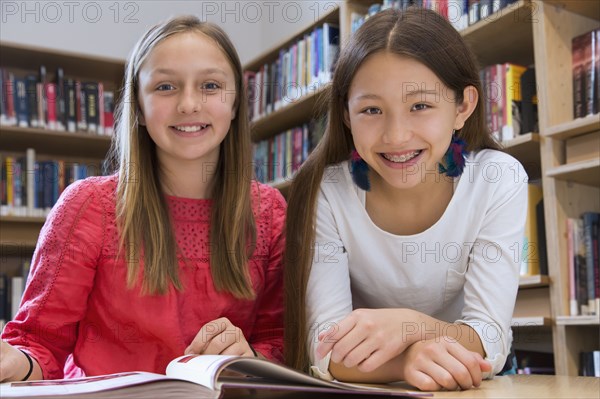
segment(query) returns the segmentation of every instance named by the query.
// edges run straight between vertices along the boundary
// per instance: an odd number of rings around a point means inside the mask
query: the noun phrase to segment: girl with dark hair
[[[482,88],[474,56],[456,30],[437,13],[422,8],[402,11],[387,10],[369,18],[342,49],[330,86],[327,133],[294,179],[289,198],[286,253],[286,357],[288,364],[323,378],[362,382],[386,382],[404,380],[423,390],[468,389],[502,370],[510,351],[512,338],[510,326],[518,285],[520,252],[523,240],[527,198],[527,176],[517,160],[500,151],[485,125]]]

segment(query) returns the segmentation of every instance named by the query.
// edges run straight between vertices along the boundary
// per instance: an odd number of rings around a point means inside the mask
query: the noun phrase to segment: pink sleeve
[[[1,337],[8,343],[26,351],[37,360],[42,370],[44,379],[63,378],[63,370],[66,359],[73,351],[78,335],[78,324],[85,314],[87,299],[93,285],[97,262],[103,242],[103,235],[106,215],[95,192],[94,181],[87,179],[70,185],[61,196],[49,215],[41,231],[33,257],[31,270],[19,310],[12,321],[7,324]]]
[[[269,257],[265,280],[264,289],[257,298],[259,302],[256,323],[250,342],[253,347],[267,358],[277,362],[283,362],[283,256],[285,244],[285,220],[286,204],[284,198],[278,190],[272,189],[271,220],[271,240],[269,246]]]

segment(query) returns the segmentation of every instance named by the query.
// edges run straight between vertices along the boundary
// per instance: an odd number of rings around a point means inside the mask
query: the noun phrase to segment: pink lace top
[[[281,361],[283,346],[283,292],[282,257],[284,245],[285,202],[278,190],[253,182],[253,205],[257,234],[257,245],[249,264],[252,283],[257,295],[255,300],[240,300],[227,293],[217,292],[212,281],[208,252],[211,200],[202,200],[167,197],[178,244],[187,261],[180,261],[179,273],[184,286],[182,292],[172,288],[164,295],[141,295],[139,283],[133,290],[126,287],[126,265],[122,255],[117,259],[118,235],[115,218],[115,197],[117,176],[94,177],[79,181],[68,187],[54,207],[41,231],[20,310],[13,321],[7,323],[2,338],[32,355],[42,367],[44,379],[67,378],[136,370],[163,373],[169,361],[181,355],[205,323],[225,316],[241,330],[255,349],[272,360]]]

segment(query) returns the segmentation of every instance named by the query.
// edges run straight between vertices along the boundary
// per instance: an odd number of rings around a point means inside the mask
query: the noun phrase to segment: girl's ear
[[[463,102],[457,105],[457,114],[455,120],[454,129],[457,130],[462,129],[466,121],[471,115],[474,111],[477,105],[479,96],[477,89],[473,86],[467,86],[463,91]]]

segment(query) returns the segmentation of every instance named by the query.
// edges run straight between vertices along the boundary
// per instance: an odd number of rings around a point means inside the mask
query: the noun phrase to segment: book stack
[[[307,95],[318,92],[323,85],[330,81],[334,63],[337,57],[339,49],[339,27],[329,23],[324,23],[303,36],[295,42],[287,47],[280,49],[278,57],[270,62],[264,63],[257,71],[245,71],[244,78],[248,93],[250,120],[255,121],[266,116]]]
[[[600,262],[599,258],[600,248],[599,238],[600,232],[600,213],[592,212],[584,212],[580,218],[567,218],[567,240],[569,283],[570,316],[583,315],[600,315]]]
[[[573,80],[573,106],[574,118],[578,118],[596,114],[600,111],[599,107],[600,91],[600,28],[576,37],[572,38],[572,58]]]
[[[36,128],[60,131],[79,132],[102,135],[113,135],[114,92],[104,89],[103,82],[81,81],[69,78],[65,78],[63,68],[57,68],[55,78],[51,81],[48,77],[45,66],[40,66],[38,73],[0,68],[0,125],[7,126],[16,126],[24,128]]]
[[[0,331],[2,331],[4,324],[14,318],[18,310],[30,269],[30,261],[26,260],[20,264],[16,275],[10,276],[2,271],[0,274]]]
[[[383,2],[370,4],[367,14],[362,14],[355,12],[351,12],[351,28],[353,33],[356,30],[371,16],[379,12],[389,8],[396,9],[404,9],[410,6],[416,6],[436,11],[445,18],[459,31],[465,29],[470,25],[474,24],[479,21],[488,18],[501,11],[516,0],[383,0]]]
[[[253,144],[254,153],[253,158],[255,169],[255,175],[257,180],[264,183],[277,184],[289,180],[307,158],[321,138],[325,129],[325,119],[312,120],[310,123],[295,127],[270,138]]]
[[[480,71],[480,78],[483,84],[485,97],[484,102],[487,127],[498,142],[511,140],[522,134],[538,131],[537,105],[536,92],[535,69],[509,63],[489,65]]]
[[[30,148],[25,154],[17,155],[0,154],[0,216],[7,216],[45,217],[57,201],[59,197],[67,186],[77,180],[103,174],[103,162],[76,162],[61,160],[37,160],[35,150]]]

